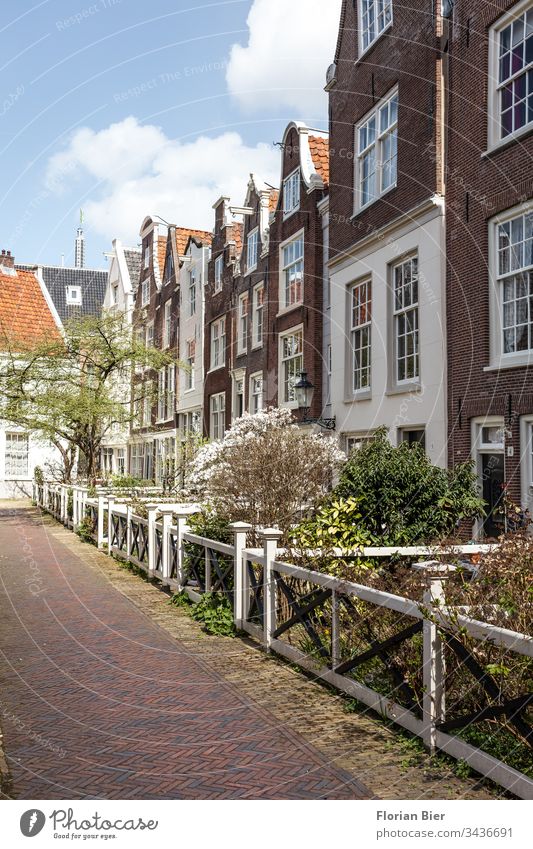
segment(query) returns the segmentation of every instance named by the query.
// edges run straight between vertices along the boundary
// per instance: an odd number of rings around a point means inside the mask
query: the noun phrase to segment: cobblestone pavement
[[[168,605],[168,597],[157,588],[139,579],[34,508],[0,504],[0,716],[11,783],[3,795],[16,798],[170,798],[355,799],[375,796],[383,798],[490,798],[489,791],[473,780],[459,780],[450,769],[434,766],[426,757],[403,757],[396,733],[368,715],[347,715],[341,700],[284,663],[265,656],[256,646],[243,640],[207,636],[185,613]]]

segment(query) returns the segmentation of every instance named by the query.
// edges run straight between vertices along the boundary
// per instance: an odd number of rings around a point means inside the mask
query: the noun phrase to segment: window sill
[[[291,217],[297,212],[300,211],[300,205],[298,205],[298,206],[286,213],[284,211],[283,217],[283,221],[287,220]]]
[[[294,311],[303,307],[303,302],[299,302],[299,303],[292,305],[288,307],[285,307],[278,311],[275,317],[278,318],[282,317]]]
[[[262,342],[251,345],[251,349],[252,351],[261,350],[263,347],[263,342]]]
[[[533,122],[531,122],[519,130],[505,138],[492,143],[481,155],[481,159],[489,158],[491,155],[495,154],[511,145],[515,142],[520,140],[533,132]]]
[[[213,373],[221,370],[225,368],[225,363],[224,363],[220,365],[209,369],[206,374],[209,375]]]
[[[524,368],[533,367],[533,351],[530,356],[515,358],[507,360],[502,358],[497,362],[483,368],[483,372],[487,373],[516,368]]]
[[[244,276],[246,276],[256,271],[258,266],[257,262],[254,266],[250,267],[246,267],[245,271]]]
[[[362,391],[346,397],[345,398],[343,403],[346,405],[352,405],[360,401],[366,401],[372,399],[372,390],[370,389],[368,390]]]
[[[298,404],[296,401],[292,402],[284,402],[280,401],[279,404],[280,408],[288,409],[293,410],[297,410],[298,408]]]
[[[415,393],[419,393],[423,390],[420,381],[413,381],[411,382],[407,382],[404,384],[399,384],[395,386],[388,389],[385,394],[387,396],[395,396],[404,394]]]

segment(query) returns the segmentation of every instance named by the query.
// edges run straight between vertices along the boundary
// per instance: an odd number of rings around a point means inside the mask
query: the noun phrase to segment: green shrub
[[[44,482],[44,475],[41,467],[40,466],[36,466],[34,470],[34,479],[37,485],[42,485]]]
[[[459,522],[483,514],[483,503],[477,494],[476,479],[472,463],[464,463],[449,471],[433,465],[419,444],[410,445],[405,442],[396,447],[389,442],[386,428],[381,428],[373,441],[354,451],[342,471],[339,483],[333,492],[336,499],[356,497],[361,515],[361,522],[376,543],[382,545],[404,545],[430,543],[444,540],[454,532]]]
[[[189,517],[187,523],[192,533],[196,535],[223,543],[230,544],[233,542],[233,535],[230,530],[228,521],[224,518],[220,516],[212,509],[208,507],[204,507],[201,511]]]
[[[82,542],[87,543],[94,543],[93,534],[93,525],[91,519],[88,517],[84,517],[76,529],[76,533],[80,538]]]
[[[349,550],[360,548],[369,545],[371,541],[368,531],[364,528],[358,500],[353,497],[333,499],[319,507],[314,516],[301,523],[294,531],[293,536],[294,541],[303,547],[311,549],[315,548],[328,549],[337,547]]]

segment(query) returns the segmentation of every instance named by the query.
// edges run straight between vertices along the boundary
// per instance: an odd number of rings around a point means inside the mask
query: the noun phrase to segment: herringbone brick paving
[[[0,577],[1,581],[0,658],[0,694],[6,753],[12,780],[11,795],[21,798],[138,798],[199,799],[232,798],[341,799],[362,798],[370,794],[351,774],[329,763],[320,752],[221,677],[215,670],[147,617],[97,571],[47,531],[36,509],[0,510]]]

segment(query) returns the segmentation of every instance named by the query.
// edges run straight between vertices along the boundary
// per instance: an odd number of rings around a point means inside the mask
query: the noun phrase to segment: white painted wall
[[[203,412],[204,354],[204,337],[205,289],[210,251],[208,247],[198,247],[192,240],[186,255],[187,261],[181,266],[179,275],[180,295],[179,326],[178,330],[179,348],[178,355],[180,362],[185,363],[187,355],[187,341],[194,339],[196,343],[196,355],[194,373],[194,389],[187,389],[187,373],[183,368],[178,369],[177,412],[183,414],[195,411]],[[189,272],[193,267],[196,271],[197,286],[196,297],[196,312],[193,316],[189,316]]]
[[[426,451],[433,463],[445,467],[447,462],[446,433],[445,264],[445,241],[444,216],[441,204],[437,201],[431,208],[408,220],[368,237],[366,247],[358,249],[357,254],[331,267],[332,413],[337,417],[337,432],[344,443],[348,434],[363,434],[382,425],[389,427],[390,440],[396,445],[400,439],[400,428],[421,426],[426,430]],[[389,286],[389,267],[405,254],[417,250],[419,260],[420,391],[405,389],[393,391],[389,375],[393,367],[391,323],[388,313],[391,309]],[[347,372],[351,360],[347,355],[349,340],[346,291],[351,284],[368,276],[372,279],[372,385],[369,397],[354,401],[347,391]]]
[[[35,466],[41,466],[46,478],[46,463],[60,463],[60,455],[56,448],[40,441],[33,435],[29,434],[28,474],[23,478],[6,478],[6,433],[12,432],[25,433],[23,429],[5,422],[0,422],[0,499],[22,499],[32,496],[32,484]]]

